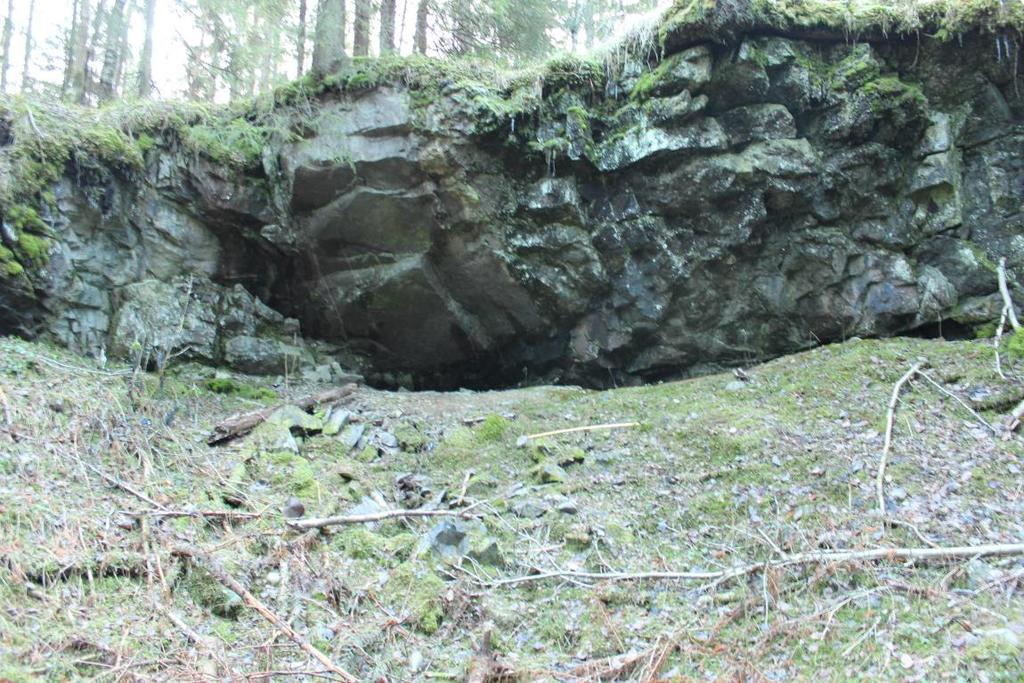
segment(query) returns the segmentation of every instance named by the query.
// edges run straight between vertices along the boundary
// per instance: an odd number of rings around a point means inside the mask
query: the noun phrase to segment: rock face
[[[511,88],[496,107],[494,92],[438,77],[436,99],[400,84],[351,87],[325,93],[297,136],[265,148],[260,167],[241,171],[160,147],[150,152],[145,184],[110,183],[103,203],[65,179],[56,189],[57,205],[45,218],[55,236],[47,264],[0,282],[0,331],[48,335],[86,350],[104,344],[119,354],[180,329],[172,345],[202,359],[253,372],[281,372],[289,357],[312,357],[296,334],[337,344],[319,350],[361,366],[379,383],[424,386],[495,385],[538,379],[599,385],[638,382],[721,365],[747,363],[844,337],[906,333],[951,320],[967,328],[999,317],[994,261],[1002,257],[1024,274],[1024,106],[1015,93],[1013,60],[998,62],[986,37],[968,36],[961,44],[911,40],[856,43],[750,35],[682,49],[655,64],[629,62],[604,82],[547,82],[525,99]]]

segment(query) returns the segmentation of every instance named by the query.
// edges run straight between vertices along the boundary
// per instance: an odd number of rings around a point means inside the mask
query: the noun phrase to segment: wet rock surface
[[[110,183],[102,204],[67,179],[55,188],[55,209],[45,217],[55,238],[47,265],[0,282],[0,331],[47,335],[76,350],[129,355],[136,346],[157,347],[252,373],[278,374],[332,363],[365,372],[371,382],[420,388],[495,385],[537,380],[617,386],[754,361],[843,338],[908,333],[948,319],[968,328],[999,316],[993,263],[1006,256],[1012,269],[1024,267],[1021,104],[1013,92],[1013,68],[980,46],[898,41],[856,44],[738,36],[728,45],[697,45],[652,64],[629,63],[602,86],[550,85],[531,108],[497,113],[467,86],[453,83],[429,104],[403,86],[383,85],[324,96],[302,136],[266,148],[260,166],[242,172],[161,148],[149,158],[148,184]],[[333,343],[311,347],[302,337]]]

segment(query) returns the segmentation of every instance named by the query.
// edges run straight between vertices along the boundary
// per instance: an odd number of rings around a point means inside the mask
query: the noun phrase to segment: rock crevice
[[[267,145],[257,163],[244,170],[163,143],[148,152],[142,182],[110,179],[97,188],[65,178],[54,186],[52,206],[40,216],[47,235],[47,258],[31,264],[13,243],[0,256],[0,325],[5,332],[44,334],[84,351],[104,347],[122,355],[160,339],[166,350],[250,372],[281,373],[290,364],[333,358],[382,384],[421,387],[491,386],[538,380],[602,385],[625,384],[769,358],[833,339],[906,333],[949,319],[967,329],[999,317],[994,262],[1003,257],[1024,274],[1024,108],[1016,94],[1014,65],[994,58],[984,35],[967,35],[961,45],[931,39],[858,43],[736,34],[723,43],[694,44],[655,63],[632,59],[592,78],[500,91],[472,82],[438,81],[432,97],[398,80],[323,91],[310,112],[286,103],[277,111],[297,132]]]

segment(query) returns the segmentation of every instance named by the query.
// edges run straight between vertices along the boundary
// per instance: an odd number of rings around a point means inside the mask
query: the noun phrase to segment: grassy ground
[[[330,678],[330,674],[212,577],[205,563],[212,559],[335,664],[362,680],[1021,680],[1024,675],[1024,609],[1021,558],[970,558],[928,563],[868,562],[768,568],[731,581],[616,581],[565,576],[514,583],[505,580],[547,572],[711,571],[806,551],[1015,543],[1024,540],[1024,483],[1021,438],[999,439],[957,403],[920,379],[909,385],[899,406],[885,492],[896,527],[885,527],[876,508],[874,480],[892,385],[915,361],[928,359],[931,377],[995,425],[1024,395],[1024,383],[996,375],[990,343],[917,340],[852,341],[751,368],[746,382],[727,375],[604,393],[556,386],[486,393],[389,393],[362,389],[340,407],[352,413],[339,438],[321,433],[324,414],[302,417],[297,454],[278,449],[290,431],[280,419],[225,447],[209,448],[204,437],[220,418],[323,389],[283,382],[271,387],[243,378],[210,382],[212,371],[183,366],[161,381],[120,367],[99,370],[56,349],[0,338],[0,680],[268,680]],[[304,532],[289,529],[281,511],[292,495],[303,501],[306,518],[387,508],[466,509],[474,519],[414,518]],[[570,427],[629,420],[639,427],[558,436],[518,446],[520,435]],[[188,560],[182,548],[207,553]]]

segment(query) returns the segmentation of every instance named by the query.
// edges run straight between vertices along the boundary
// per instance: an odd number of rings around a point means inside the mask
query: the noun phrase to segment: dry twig
[[[951,391],[945,388],[930,376],[927,372],[919,371],[918,374],[940,392],[944,395],[954,400],[966,410],[981,424],[998,436],[1003,432],[987,421],[965,401]]]
[[[207,443],[212,446],[219,445],[246,435],[269,418],[276,411],[285,405],[295,405],[304,410],[308,410],[322,404],[340,400],[353,394],[359,387],[355,384],[348,384],[342,387],[304,397],[296,401],[233,416],[219,423],[207,438]]]
[[[618,423],[594,425],[585,426],[563,429],[523,436],[518,440],[522,445],[529,441],[548,437],[573,433],[596,431],[601,431],[631,428],[639,426],[640,422],[628,422],[626,423]]]
[[[1006,259],[1001,257],[997,270],[999,289],[1003,299],[1006,312],[1010,323],[1015,332],[1019,332],[1022,326],[1016,314],[1016,310],[1013,303],[1009,290],[1006,269]]]
[[[0,387],[0,408],[2,408],[3,414],[3,426],[8,428],[12,423],[11,412],[7,397],[2,387]]]
[[[892,443],[896,407],[903,387],[908,382],[925,367],[926,363],[918,362],[900,378],[894,386],[888,406],[886,430],[883,448],[879,461],[876,479],[876,489],[879,512],[884,518],[886,514],[884,492],[884,478]]]
[[[175,556],[188,558],[198,563],[224,586],[239,596],[245,604],[257,612],[307,654],[347,683],[358,683],[359,679],[333,663],[331,659],[312,645],[283,620],[271,611],[239,582],[230,575],[209,555],[197,549],[184,546],[176,546],[172,552]]]
[[[398,518],[435,517],[458,517],[467,518],[471,517],[469,511],[485,502],[479,501],[461,510],[391,510],[361,515],[340,516],[325,518],[313,518],[305,520],[288,521],[288,525],[293,529],[302,530],[318,529],[335,526],[370,523]]]
[[[614,582],[652,580],[687,580],[714,581],[716,585],[728,580],[748,575],[763,569],[773,569],[812,564],[848,564],[856,562],[931,560],[940,560],[970,557],[1024,555],[1024,543],[925,548],[917,547],[895,547],[856,551],[809,552],[787,555],[776,561],[750,563],[718,571],[662,572],[606,572],[554,571],[491,581],[479,581],[483,586],[496,587],[555,579],[573,579]]]
[[[139,491],[130,485],[106,473],[89,463],[82,461],[82,464],[105,480],[114,487],[119,488],[160,510],[165,510],[165,507],[145,494]]]

